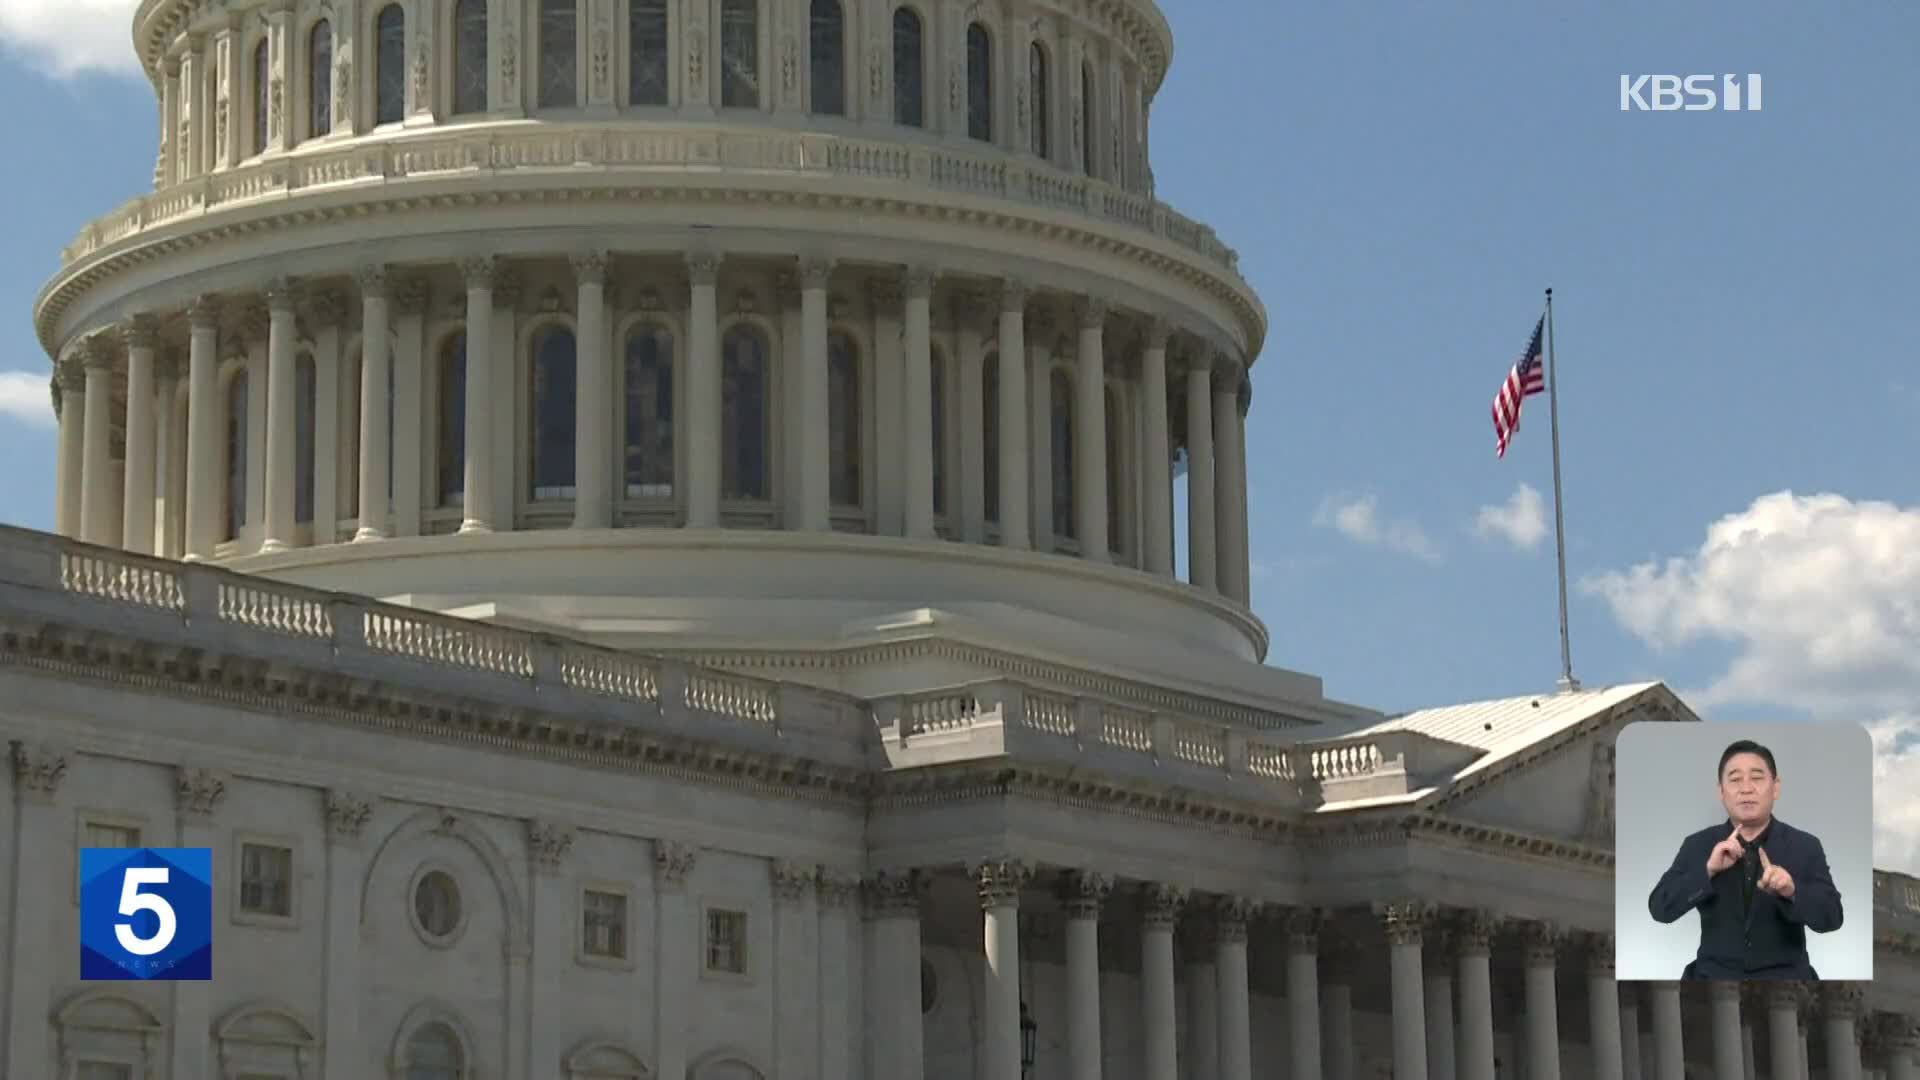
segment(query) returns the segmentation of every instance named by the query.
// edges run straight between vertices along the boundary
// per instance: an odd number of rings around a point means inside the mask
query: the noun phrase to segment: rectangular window
[[[84,826],[82,846],[86,848],[136,848],[141,846],[141,832],[137,826],[127,826],[103,824],[89,821]]]
[[[77,1080],[132,1080],[132,1066],[127,1064],[90,1061],[80,1061],[77,1066],[75,1073]]]
[[[584,893],[583,912],[583,952],[590,957],[623,960],[627,957],[627,898],[624,894],[589,889]]]
[[[707,911],[706,948],[706,967],[708,971],[743,975],[746,971],[746,913],[717,909]]]
[[[240,911],[250,914],[287,918],[292,916],[292,872],[293,854],[290,848],[264,844],[242,844],[241,858]]]
[[[723,0],[721,14],[721,54],[722,106],[732,108],[757,108],[761,107],[760,88],[757,0]]]
[[[629,15],[630,42],[629,71],[629,104],[661,106],[668,104],[668,59],[669,53],[668,14],[666,0],[630,0]]]

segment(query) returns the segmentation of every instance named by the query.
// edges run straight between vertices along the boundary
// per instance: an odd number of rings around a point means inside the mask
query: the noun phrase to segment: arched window
[[[736,325],[727,332],[723,345],[722,495],[734,499],[768,499],[768,346],[760,331],[748,325]]]
[[[313,356],[303,353],[296,359],[295,372],[296,389],[295,438],[295,521],[302,524],[313,524],[316,465],[315,413],[316,403],[316,372]],[[320,536],[332,534],[315,533],[315,543],[321,542]]]
[[[437,501],[439,506],[454,507],[463,506],[465,474],[465,398],[466,334],[458,331],[443,342],[438,359],[436,391],[437,397]]]
[[[1079,128],[1079,149],[1082,168],[1087,175],[1093,175],[1094,171],[1092,148],[1094,144],[1093,126],[1095,113],[1093,78],[1091,65],[1083,65],[1082,76],[1081,121]]]
[[[454,49],[453,90],[453,113],[458,114],[482,113],[488,109],[488,33],[487,0],[458,0],[453,15]]]
[[[1075,539],[1074,445],[1075,441],[1072,380],[1064,370],[1055,369],[1049,378],[1050,394],[1052,532],[1058,538]]]
[[[246,519],[248,477],[247,473],[249,381],[247,371],[243,369],[236,372],[228,382],[226,416],[227,420],[226,443],[227,485],[225,505],[225,535],[228,540],[238,539]]]
[[[847,334],[837,332],[829,335],[829,343],[830,503],[837,506],[856,507],[862,505],[862,399],[858,349]]]
[[[967,87],[968,133],[972,139],[991,142],[993,124],[992,45],[989,31],[980,22],[971,23],[967,32]]]
[[[933,509],[936,515],[946,514],[947,502],[945,489],[946,427],[946,356],[938,346],[933,346],[930,357],[931,415],[929,419],[932,450]]]
[[[332,120],[332,62],[333,44],[330,23],[322,19],[311,28],[308,44],[310,107],[308,137],[317,138],[330,133]]]
[[[264,36],[256,45],[253,51],[252,75],[253,85],[253,154],[262,154],[268,148],[270,103],[270,54],[268,41]]]
[[[738,108],[757,108],[761,107],[759,61],[758,18],[758,0],[722,0],[721,19],[721,106]]]
[[[379,12],[376,21],[376,87],[375,120],[377,124],[397,123],[403,119],[405,111],[406,77],[405,46],[405,16],[400,3],[390,3]]]
[[[531,428],[530,497],[536,500],[572,498],[575,494],[576,342],[573,332],[563,326],[550,326],[534,337],[531,367]]]
[[[578,82],[577,12],[575,0],[541,0],[539,32],[539,84],[538,105],[543,108],[569,108],[578,105]]]
[[[636,327],[627,338],[624,368],[624,491],[628,497],[672,497],[674,476],[674,399],[673,376],[674,344],[672,334],[655,324]]]
[[[999,360],[997,351],[989,351],[983,359],[983,446],[984,516],[986,521],[996,523],[1000,521],[999,504],[999,405],[998,398]]]
[[[1125,444],[1121,427],[1122,415],[1118,395],[1110,387],[1105,394],[1105,478],[1108,546],[1112,554],[1119,555],[1125,550],[1122,533],[1123,508],[1122,499],[1123,456]]]
[[[667,0],[629,0],[629,105],[668,105],[669,67],[669,45]]]
[[[841,0],[811,0],[809,60],[809,84],[811,95],[811,111],[816,114],[842,116],[846,113],[844,16]]]
[[[896,9],[893,18],[893,62],[895,123],[906,126],[923,127],[925,122],[923,22],[921,18],[913,9],[903,6]]]
[[[465,1073],[464,1054],[457,1036],[443,1024],[433,1023],[422,1026],[410,1036],[406,1045],[406,1080],[461,1080]]]
[[[1029,60],[1029,79],[1031,87],[1032,110],[1031,119],[1031,151],[1043,159],[1050,155],[1049,66],[1048,54],[1044,45],[1036,40],[1031,46]]]

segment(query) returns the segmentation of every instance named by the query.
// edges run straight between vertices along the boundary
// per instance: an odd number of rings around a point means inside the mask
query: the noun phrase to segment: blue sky
[[[1575,672],[1590,684],[1662,677],[1712,717],[1806,717],[1872,724],[1881,749],[1882,784],[1920,774],[1920,422],[1920,83],[1911,73],[1920,9],[1904,4],[1308,4],[1167,0],[1176,39],[1174,69],[1154,107],[1154,164],[1161,198],[1219,228],[1270,311],[1249,433],[1255,607],[1273,632],[1270,662],[1323,675],[1329,695],[1391,710],[1552,689],[1558,666],[1546,399],[1531,398],[1515,447],[1496,461],[1488,406],[1531,329],[1546,285],[1555,289]],[[80,225],[150,185],[155,101],[143,81],[85,65],[128,52],[102,31],[128,2],[7,0],[0,41],[28,63],[0,63],[0,100],[35,104],[9,116],[17,167],[0,179],[11,257],[0,272],[0,370],[28,371],[43,400],[46,367],[28,320],[31,299]],[[0,520],[38,528],[52,522],[53,429],[13,412],[0,416]],[[1762,73],[1764,112],[1620,112],[1620,74]],[[1920,837],[1920,808],[1881,799],[1880,818],[1903,817]],[[84,21],[85,56],[46,49]],[[1906,841],[1896,857],[1920,870],[1920,847]],[[1547,528],[1517,492],[1530,485]]]

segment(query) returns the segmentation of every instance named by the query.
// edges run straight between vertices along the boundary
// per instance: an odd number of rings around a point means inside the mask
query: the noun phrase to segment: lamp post
[[[1029,1080],[1036,1060],[1037,1038],[1037,1024],[1033,1019],[1027,1003],[1022,1000],[1020,1007],[1021,1057],[1022,1080]]]

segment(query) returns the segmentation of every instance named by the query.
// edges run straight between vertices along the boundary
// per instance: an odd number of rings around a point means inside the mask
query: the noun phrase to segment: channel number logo
[[[81,978],[85,980],[205,981],[211,978],[212,873],[210,848],[90,848],[81,850]]]

